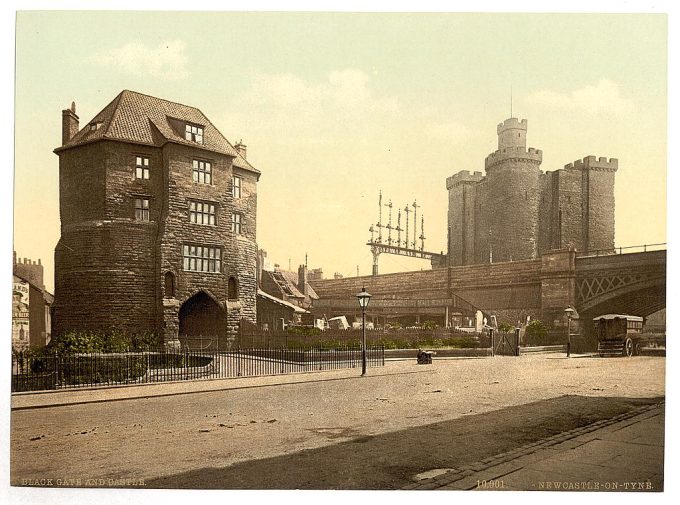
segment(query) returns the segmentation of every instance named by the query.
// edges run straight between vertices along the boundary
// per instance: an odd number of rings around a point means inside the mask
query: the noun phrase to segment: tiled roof
[[[297,273],[289,271],[276,269],[275,271],[263,271],[263,276],[267,276],[273,282],[269,285],[275,285],[281,293],[283,295],[289,296],[300,299],[308,299],[313,300],[319,298],[318,295],[309,283],[307,281],[307,296],[301,292],[298,286],[298,277]]]
[[[291,303],[273,296],[267,293],[260,289],[258,289],[257,295],[269,300],[275,303],[290,309],[297,313],[310,313],[303,308]]]
[[[298,275],[296,272],[281,270],[280,272],[284,278],[287,282],[289,286],[296,296],[305,298],[305,294],[301,292],[298,283]],[[318,299],[318,296],[308,281],[306,284],[307,288],[307,296],[311,299]]]
[[[237,154],[239,155],[233,160],[233,165],[237,167],[242,168],[246,170],[254,171],[258,173],[261,173],[257,169],[252,166],[241,154]]]
[[[111,139],[157,146],[169,141],[224,154],[234,157],[234,165],[244,169],[261,173],[245,160],[199,109],[132,91],[124,90],[109,104],[63,146],[56,151],[102,139]],[[203,127],[203,143],[199,144],[184,139],[184,126],[186,122]],[[92,130],[90,125],[100,123],[99,128]]]

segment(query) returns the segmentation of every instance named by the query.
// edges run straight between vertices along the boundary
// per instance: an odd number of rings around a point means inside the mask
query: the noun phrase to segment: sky
[[[619,158],[615,195],[616,246],[666,242],[667,15],[660,14],[506,14],[387,13],[19,11],[16,20],[14,206],[14,249],[20,258],[42,259],[47,290],[53,290],[54,249],[59,237],[58,158],[52,151],[61,144],[61,111],[75,101],[82,127],[124,88],[198,107],[232,143],[242,139],[248,147],[248,160],[263,173],[258,186],[257,240],[272,262],[294,269],[308,257],[309,268],[322,268],[326,277],[371,274],[368,227],[378,221],[378,194],[400,208],[417,200],[425,220],[425,249],[435,252],[446,251],[447,177],[461,170],[484,171],[484,158],[497,148],[496,125],[510,116],[511,98],[513,116],[528,120],[527,146],[543,149],[543,170],[554,170],[589,155]],[[426,261],[382,254],[379,267],[382,273],[430,268]]]

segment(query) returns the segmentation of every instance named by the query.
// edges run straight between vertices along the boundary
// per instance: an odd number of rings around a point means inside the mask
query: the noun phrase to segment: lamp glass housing
[[[366,292],[365,288],[362,288],[362,291],[356,295],[360,306],[362,309],[366,309],[368,306],[370,301],[371,295],[367,292]]]

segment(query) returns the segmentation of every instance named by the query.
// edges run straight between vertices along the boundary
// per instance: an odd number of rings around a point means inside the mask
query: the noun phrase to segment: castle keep
[[[542,150],[526,147],[527,121],[510,118],[497,126],[498,148],[485,159],[485,176],[480,172],[461,171],[447,179],[446,186],[449,193],[448,228],[448,265],[452,266],[534,259],[551,250],[569,248],[579,251],[614,251],[614,179],[619,160],[588,156],[555,171],[541,172]]]
[[[177,339],[194,336],[234,338],[241,318],[256,322],[256,184],[261,173],[246,160],[246,145],[229,143],[201,111],[196,108],[125,90],[80,130],[75,105],[62,112],[62,146],[54,150],[59,157],[61,235],[55,250],[55,285],[54,328],[57,335],[70,330],[118,330],[137,334],[154,331],[165,343],[177,343]]]

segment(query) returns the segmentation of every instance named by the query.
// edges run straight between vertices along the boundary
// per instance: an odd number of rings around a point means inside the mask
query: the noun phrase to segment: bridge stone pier
[[[367,313],[369,317],[387,318],[413,314],[416,320],[430,318],[451,324],[454,314],[471,315],[477,310],[496,315],[498,321],[513,324],[525,320],[526,316],[543,321],[549,328],[566,332],[567,321],[564,309],[568,306],[574,307],[580,316],[574,327],[592,340],[592,318],[605,313],[625,313],[645,317],[665,307],[666,273],[666,250],[635,253],[590,255],[572,250],[555,250],[542,255],[539,259],[499,263],[458,266],[431,270],[337,279],[310,281],[320,298],[311,310],[316,314],[331,317],[338,315],[361,316],[356,295],[364,286],[373,296]]]

